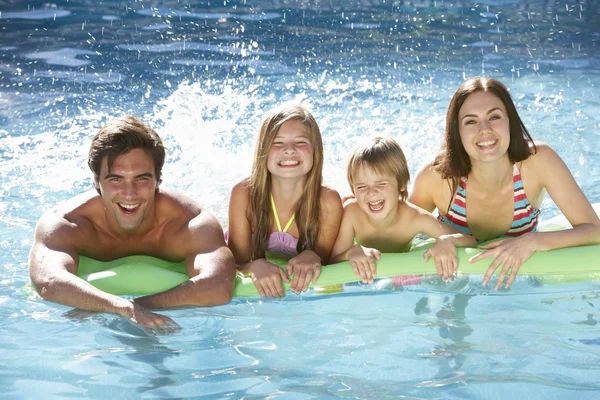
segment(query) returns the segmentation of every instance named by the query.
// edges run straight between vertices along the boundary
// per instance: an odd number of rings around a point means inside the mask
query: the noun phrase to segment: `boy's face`
[[[381,174],[366,166],[360,166],[354,174],[353,190],[359,207],[371,218],[379,220],[384,219],[391,214],[392,211],[396,210],[399,200],[399,192],[398,183],[395,177],[390,174]]]

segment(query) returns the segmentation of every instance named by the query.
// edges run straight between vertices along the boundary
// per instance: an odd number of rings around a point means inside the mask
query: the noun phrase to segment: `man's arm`
[[[135,299],[135,303],[145,307],[154,309],[187,306],[211,306],[225,304],[231,300],[236,272],[234,257],[225,242],[222,229],[216,218],[204,210],[187,224],[182,235],[176,235],[180,240],[177,245],[187,249],[186,266],[190,279],[176,287],[164,292]]]
[[[29,270],[31,280],[36,290],[43,299],[61,304],[91,311],[115,313],[124,316],[147,330],[168,331],[178,327],[170,318],[150,312],[123,298],[103,292],[77,276],[77,272],[79,256],[76,247],[75,240],[81,236],[77,227],[62,217],[52,213],[48,213],[41,218],[36,228],[34,242],[29,258]]]

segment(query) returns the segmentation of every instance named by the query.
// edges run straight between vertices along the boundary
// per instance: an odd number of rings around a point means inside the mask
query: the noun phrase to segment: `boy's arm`
[[[420,232],[436,239],[442,238],[445,239],[450,239],[456,247],[477,247],[477,242],[473,236],[464,234],[459,232],[455,229],[438,220],[437,218],[427,211],[422,209],[417,209],[417,217],[419,229]]]

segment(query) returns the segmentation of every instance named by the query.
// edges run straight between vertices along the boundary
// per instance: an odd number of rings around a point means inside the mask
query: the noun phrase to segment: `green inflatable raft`
[[[168,290],[189,279],[183,263],[175,263],[147,256],[131,256],[107,262],[102,262],[81,256],[77,275],[103,291],[117,295],[128,295],[135,296],[152,294]],[[535,253],[519,270],[519,276],[529,275],[537,277],[542,283],[567,283],[600,280],[600,245],[591,245]],[[423,262],[423,253],[428,243],[422,243],[406,253],[383,254],[377,265],[377,278],[392,278],[397,282],[407,282],[418,283],[422,275],[432,275],[436,273],[433,261]],[[330,291],[341,291],[340,284],[361,281],[354,274],[349,262],[343,262],[322,267],[322,272],[317,285],[313,285],[317,291],[328,291],[321,288],[335,288]],[[491,263],[491,258],[471,263],[467,260],[483,250],[458,248],[459,273],[476,274],[484,274]],[[250,277],[237,276],[233,297],[248,297],[259,295]],[[569,226],[564,217],[560,216],[547,221],[540,230],[554,230],[563,229]],[[286,261],[282,259],[271,259],[276,264],[285,268]],[[596,211],[600,211],[600,204],[594,204]],[[289,284],[284,284],[285,290],[289,289]]]

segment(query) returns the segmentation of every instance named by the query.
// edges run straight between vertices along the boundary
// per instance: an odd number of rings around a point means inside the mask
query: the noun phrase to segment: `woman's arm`
[[[541,186],[545,188],[552,199],[569,222],[573,228],[554,232],[539,232],[535,234],[536,240],[536,250],[548,250],[567,247],[595,244],[600,244],[600,220],[589,201],[578,185],[564,162],[552,148],[544,143],[538,143],[537,152],[526,165],[526,177],[532,174],[534,179],[539,180]]]
[[[495,270],[503,265],[495,284],[495,289],[499,288],[510,270],[510,275],[504,287],[510,286],[516,277],[519,267],[536,251],[542,251],[568,247],[595,244],[600,243],[600,221],[589,201],[579,187],[562,159],[546,143],[537,143],[537,152],[522,163],[521,172],[524,183],[528,185],[532,181],[538,192],[545,188],[550,196],[574,228],[551,232],[530,232],[513,239],[502,240],[482,246],[486,251],[470,259],[470,263],[486,258],[494,258],[484,277],[483,284],[487,285]]]
[[[429,212],[433,212],[436,208],[436,197],[439,197],[439,193],[436,193],[440,188],[442,181],[440,174],[434,171],[431,165],[427,164],[419,171],[415,177],[413,186],[407,201]],[[446,210],[438,210],[440,215],[444,215]]]

